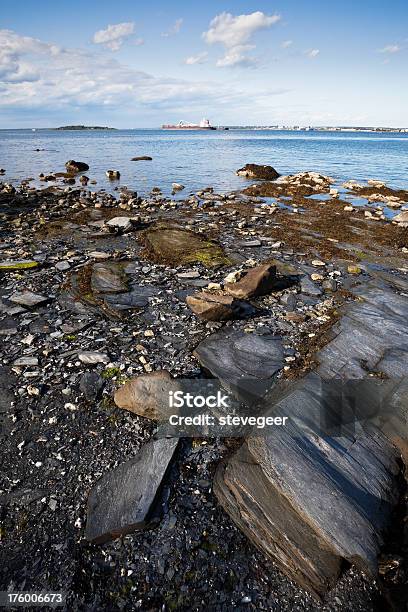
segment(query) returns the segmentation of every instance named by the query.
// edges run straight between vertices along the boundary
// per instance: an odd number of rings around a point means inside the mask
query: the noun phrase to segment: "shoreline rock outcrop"
[[[65,163],[65,167],[66,167],[68,173],[77,173],[89,170],[89,166],[87,163],[73,160],[70,160]]]
[[[236,171],[236,175],[252,179],[269,180],[273,180],[277,179],[281,175],[271,166],[265,165],[251,164],[249,163],[244,166]]]

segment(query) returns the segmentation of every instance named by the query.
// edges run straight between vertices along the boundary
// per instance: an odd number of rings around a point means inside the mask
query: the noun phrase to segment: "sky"
[[[362,0],[331,2],[326,0],[259,2],[195,2],[156,0],[140,3],[133,0],[96,0],[60,2],[45,0],[0,0],[0,128],[51,127],[72,124],[103,125],[121,128],[155,127],[180,120],[195,122],[207,116],[213,125],[342,125],[408,127],[408,3],[404,0]]]

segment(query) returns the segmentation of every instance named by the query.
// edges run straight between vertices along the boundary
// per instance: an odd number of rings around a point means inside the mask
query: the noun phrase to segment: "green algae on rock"
[[[148,257],[160,263],[166,263],[170,265],[185,265],[195,263],[201,263],[206,267],[213,268],[231,264],[231,262],[224,252],[220,245],[204,236],[178,226],[160,224],[144,232],[143,238]]]
[[[30,260],[17,260],[15,261],[0,261],[0,271],[8,271],[30,269],[35,268],[39,266],[39,262]]]

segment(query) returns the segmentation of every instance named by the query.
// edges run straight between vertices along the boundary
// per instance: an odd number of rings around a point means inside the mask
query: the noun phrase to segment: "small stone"
[[[325,262],[324,262],[320,260],[315,259],[313,260],[312,261],[312,265],[318,267],[324,267],[326,265]]]
[[[129,231],[132,227],[132,225],[131,218],[127,217],[115,217],[107,221],[106,225],[111,228],[115,229],[120,230],[123,232]]]
[[[321,295],[322,292],[319,286],[318,286],[307,276],[305,276],[301,278],[300,284],[302,293],[312,296],[317,296]]]
[[[357,275],[361,273],[361,269],[359,266],[355,265],[348,265],[347,270],[349,274]]]
[[[48,505],[52,511],[55,511],[57,507],[57,500],[54,498],[50,498]]]
[[[102,363],[106,364],[109,363],[109,358],[106,353],[87,351],[85,351],[78,353],[78,358],[82,363],[89,364],[95,364]]]
[[[322,281],[324,278],[324,276],[320,274],[316,273],[312,273],[311,275],[311,279],[314,281]]]
[[[200,277],[200,273],[199,272],[195,270],[190,270],[192,271],[180,272],[182,273],[177,273],[177,278],[184,280],[196,279]]]
[[[38,366],[39,362],[37,357],[27,356],[23,356],[14,361],[13,365],[17,367],[34,366]]]
[[[88,401],[95,401],[99,396],[103,388],[104,384],[103,378],[95,372],[87,372],[81,376],[79,387],[81,391],[85,397]]]
[[[59,261],[61,262],[57,262],[56,266],[55,266],[57,270],[62,271],[66,271],[70,269],[70,263],[67,261]]]
[[[28,290],[24,290],[20,292],[16,292],[10,296],[9,300],[12,302],[29,308],[44,304],[49,301],[49,298],[32,292]]]
[[[225,277],[224,282],[225,283],[234,283],[236,282],[242,277],[243,273],[242,271],[237,270],[230,273]]]
[[[120,408],[127,410],[145,418],[157,421],[163,420],[171,410],[169,407],[169,391],[175,391],[180,388],[176,379],[173,379],[167,370],[160,370],[151,373],[138,376],[132,379],[117,389],[114,395],[115,404]]]
[[[93,251],[88,253],[88,256],[94,259],[101,260],[105,260],[110,258],[111,256],[111,254],[106,252],[100,251]]]
[[[172,189],[174,192],[183,190],[185,188],[184,185],[183,185],[179,183],[172,183]]]

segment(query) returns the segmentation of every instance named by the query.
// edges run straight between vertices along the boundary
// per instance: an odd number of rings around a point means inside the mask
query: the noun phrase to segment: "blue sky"
[[[202,4],[153,0],[143,3],[127,0],[71,1],[66,3],[44,0],[2,0],[0,20],[0,128],[21,127],[47,127],[75,123],[111,125],[117,127],[155,127],[164,122],[195,121],[206,115],[213,124],[359,125],[408,126],[408,5],[406,1],[356,1],[329,2],[325,0],[265,2],[207,2]]]

